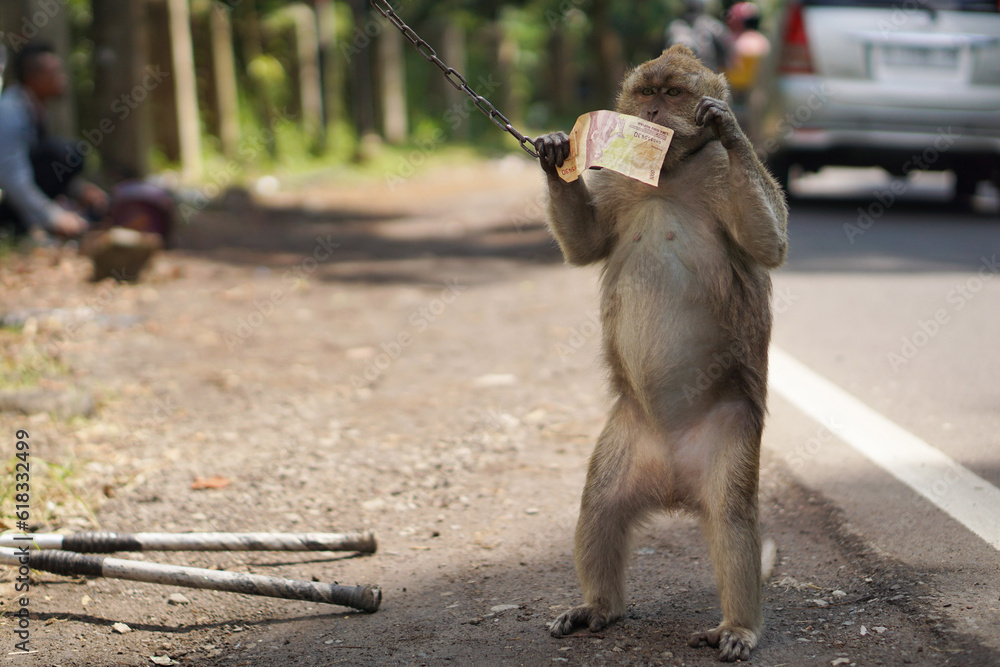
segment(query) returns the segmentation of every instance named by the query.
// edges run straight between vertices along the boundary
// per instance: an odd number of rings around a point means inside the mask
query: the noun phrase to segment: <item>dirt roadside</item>
[[[327,606],[128,582],[37,574],[31,593],[31,655],[15,654],[12,616],[0,618],[3,659],[17,665],[147,665],[154,664],[235,665],[514,664],[714,665],[715,651],[686,647],[687,634],[717,624],[718,608],[707,550],[692,519],[666,516],[641,529],[634,543],[628,618],[599,634],[552,640],[543,625],[580,597],[571,560],[572,535],[587,457],[607,410],[595,317],[597,272],[566,267],[542,224],[541,179],[528,164],[512,159],[416,177],[390,192],[382,184],[306,187],[276,196],[264,206],[202,211],[143,283],[132,286],[86,283],[87,264],[68,253],[13,257],[0,269],[5,310],[89,304],[103,317],[68,329],[44,321],[3,335],[7,354],[59,338],[43,385],[85,387],[98,397],[95,417],[67,420],[0,413],[4,460],[18,428],[31,432],[34,461],[67,462],[67,489],[51,507],[33,509],[40,530],[376,531],[380,547],[374,556],[269,553],[143,554],[149,560],[340,583],[376,582],[385,593],[381,611],[368,615]],[[874,552],[843,525],[834,507],[797,484],[776,457],[765,456],[761,497],[763,526],[779,545],[779,564],[766,592],[767,634],[750,662],[757,665],[983,665],[1000,663],[1000,657],[954,630],[935,610],[939,595],[915,572]],[[8,612],[14,603],[13,572],[0,570],[0,599]],[[231,481],[224,489],[192,490],[193,479],[216,475]],[[170,605],[167,597],[180,591],[188,602]],[[112,624],[125,622],[132,630],[120,635]]]

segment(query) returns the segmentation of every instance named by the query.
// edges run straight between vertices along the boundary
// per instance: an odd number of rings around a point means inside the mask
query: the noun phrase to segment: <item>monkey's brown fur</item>
[[[719,627],[693,635],[691,644],[719,647],[721,660],[748,659],[762,632],[761,555],[757,500],[760,442],[766,407],[767,351],[771,326],[769,270],[785,260],[787,208],[782,192],[760,162],[725,102],[729,96],[726,80],[703,66],[686,47],[676,46],[627,74],[617,101],[617,111],[650,120],[675,130],[656,188],[604,169],[567,184],[554,172],[569,153],[568,137],[559,132],[536,141],[548,179],[550,225],[569,263],[581,265],[604,261],[601,304],[605,352],[616,400],[591,458],[576,534],[575,558],[585,603],[559,616],[549,627],[555,637],[585,626],[595,631],[621,617],[625,609],[625,573],[631,527],[652,511],[682,508],[698,514],[710,548],[723,614]],[[707,388],[698,381],[707,375],[717,379]]]

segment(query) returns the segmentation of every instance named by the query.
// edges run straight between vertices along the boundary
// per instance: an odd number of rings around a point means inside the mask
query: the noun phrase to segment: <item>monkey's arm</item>
[[[589,192],[582,178],[566,183],[557,175],[557,168],[562,165],[569,154],[569,138],[562,131],[536,138],[535,145],[542,167],[546,174],[549,196],[549,205],[548,209],[550,226],[568,262],[575,265],[585,265],[604,259],[611,251],[613,240],[611,224],[598,216]]]
[[[784,262],[787,254],[787,206],[783,193],[757,157],[750,142],[741,130],[731,110],[725,102],[709,97],[703,97],[696,108],[695,117],[697,124],[709,126],[727,151],[729,158],[728,180],[731,195],[724,203],[730,210],[719,216],[736,242],[766,268],[776,268]]]

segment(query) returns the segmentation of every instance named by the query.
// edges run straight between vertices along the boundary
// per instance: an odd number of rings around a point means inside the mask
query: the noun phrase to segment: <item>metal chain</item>
[[[417,50],[423,58],[437,66],[443,73],[446,80],[456,88],[466,93],[473,101],[476,107],[480,110],[496,125],[516,138],[519,142],[521,147],[531,156],[537,158],[538,154],[534,149],[534,140],[522,134],[512,126],[511,122],[484,97],[476,93],[469,85],[463,75],[453,68],[445,64],[436,54],[435,50],[399,17],[386,0],[371,0],[371,4],[400,30],[404,36]]]

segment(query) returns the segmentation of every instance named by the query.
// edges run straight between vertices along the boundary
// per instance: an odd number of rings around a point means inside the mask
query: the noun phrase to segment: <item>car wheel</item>
[[[991,180],[999,199],[1000,197],[1000,170],[995,172]],[[997,208],[997,213],[1000,214],[1000,207]]]
[[[971,210],[973,207],[973,199],[975,195],[980,178],[974,172],[963,170],[955,170],[956,177],[952,201],[953,204],[965,210]]]

